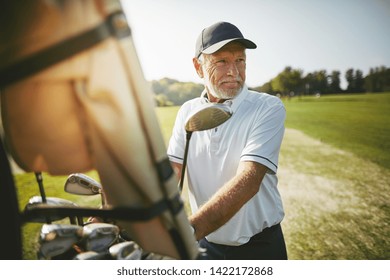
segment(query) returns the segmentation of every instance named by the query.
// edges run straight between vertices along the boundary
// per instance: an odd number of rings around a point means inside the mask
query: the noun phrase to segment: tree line
[[[341,89],[341,72],[336,70],[329,73],[325,70],[311,72],[305,75],[301,69],[296,69],[288,66],[274,78],[260,86],[251,89],[261,92],[265,92],[270,94],[283,96],[302,95],[325,94],[380,92],[390,91],[390,69],[384,66],[371,68],[368,74],[364,76],[362,70],[350,68],[344,74],[347,85],[346,89]],[[202,84],[190,82],[180,82],[177,80],[168,78],[159,79],[151,82],[157,106],[168,106],[181,105],[186,101],[199,96],[205,87]]]
[[[259,87],[256,87],[255,90],[272,94],[279,94],[283,96],[300,95],[325,94],[351,93],[380,92],[390,91],[390,69],[383,66],[370,69],[369,73],[364,77],[362,70],[350,68],[344,74],[347,84],[347,89],[341,89],[341,72],[336,70],[332,71],[329,73],[325,70],[314,71],[304,75],[302,69],[293,69],[292,67],[288,66],[273,79]]]
[[[158,80],[152,80],[152,89],[155,95],[155,99],[157,106],[170,106],[181,105],[186,101],[194,98],[199,97],[204,88],[202,84],[190,82],[179,82],[178,80],[167,78],[162,79]]]

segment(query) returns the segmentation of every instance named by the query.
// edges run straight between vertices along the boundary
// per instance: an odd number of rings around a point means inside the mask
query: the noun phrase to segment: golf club
[[[118,239],[119,235],[119,228],[118,226],[106,223],[91,223],[83,227],[83,238],[82,242],[86,251],[104,252]]]
[[[40,246],[38,256],[42,256],[47,259],[63,254],[69,250],[76,243],[81,240],[83,228],[79,225],[57,224],[44,224],[41,229],[39,240],[39,244]]]
[[[39,188],[40,193],[42,198],[42,202],[45,203],[46,203],[46,197],[45,190],[43,184],[43,177],[41,172],[35,172],[36,181],[37,181]]]
[[[95,195],[100,194],[101,196],[102,206],[106,205],[105,204],[105,199],[103,191],[101,184],[92,178],[84,174],[80,173],[75,173],[70,175],[65,183],[64,190],[69,193],[80,195]]]
[[[35,172],[35,177],[38,184],[39,189],[42,200],[42,203],[46,203],[47,202],[46,199],[45,188],[44,190],[43,179],[42,172]],[[49,217],[46,217],[46,223],[49,224],[52,222]]]
[[[74,258],[74,260],[106,260],[110,259],[109,256],[109,254],[105,253],[100,253],[93,251],[86,251],[88,252],[84,252],[77,254]]]
[[[188,155],[189,143],[193,132],[206,130],[214,128],[220,125],[225,122],[231,117],[233,113],[229,105],[217,103],[205,103],[198,107],[188,118],[185,125],[186,134],[186,138],[185,151],[181,174],[180,183],[180,193],[183,188],[187,159]]]
[[[28,210],[32,208],[37,204],[46,204],[51,206],[68,207],[77,207],[79,206],[75,203],[71,201],[65,199],[54,197],[47,197],[45,198],[46,202],[43,202],[43,200],[41,196],[34,196],[29,199],[29,200],[26,206],[25,207],[25,211],[30,211]],[[69,216],[65,215],[58,215],[56,216],[50,216],[50,220],[52,221],[56,221],[61,220]],[[36,218],[32,220],[32,222],[43,223],[47,223],[47,218],[45,217],[36,217]],[[81,217],[77,217],[79,225],[83,224],[82,218]],[[71,224],[75,224],[74,217],[69,217]]]
[[[151,253],[147,254],[147,256],[143,258],[146,260],[173,260],[172,258],[165,256],[153,253],[152,251]]]
[[[112,245],[109,249],[109,253],[113,259],[122,260],[141,260],[142,256],[142,250],[135,242],[131,241],[125,241],[127,242],[123,242]]]

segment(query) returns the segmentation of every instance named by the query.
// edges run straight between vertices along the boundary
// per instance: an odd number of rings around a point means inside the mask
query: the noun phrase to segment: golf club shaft
[[[179,185],[180,187],[180,192],[182,192],[184,181],[185,173],[186,169],[187,157],[188,157],[189,143],[193,132],[187,131],[186,136],[186,141],[184,157],[181,172],[181,176]]]
[[[43,184],[43,177],[41,172],[35,172],[36,181],[37,181],[39,188],[40,194],[42,199],[42,203],[47,203],[47,201],[45,191]],[[51,221],[49,217],[46,217],[46,222],[47,224],[51,224]]]
[[[42,198],[42,203],[46,203],[47,202],[46,200],[46,196],[43,184],[43,180],[42,173],[40,172],[35,172],[36,181],[37,181],[39,188],[40,193]]]

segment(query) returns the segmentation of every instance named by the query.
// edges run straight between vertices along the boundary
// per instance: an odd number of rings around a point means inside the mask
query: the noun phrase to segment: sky
[[[219,21],[227,21],[237,26],[244,36],[257,44],[257,49],[247,51],[247,85],[251,87],[260,86],[274,78],[288,66],[302,70],[304,74],[319,70],[340,71],[342,80],[341,87],[346,88],[344,76],[346,70],[352,68],[361,70],[365,76],[372,67],[383,66],[390,67],[390,0],[240,0],[236,1],[224,0],[121,0],[129,24],[132,31],[134,42],[146,79],[150,81],[167,77],[184,82],[202,82],[195,72],[192,62],[195,50],[195,42],[202,29]]]

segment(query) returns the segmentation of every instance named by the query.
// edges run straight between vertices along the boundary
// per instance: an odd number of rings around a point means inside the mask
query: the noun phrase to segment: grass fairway
[[[280,187],[286,210],[286,216],[283,226],[290,259],[389,259],[390,237],[389,227],[390,219],[390,179],[389,150],[390,136],[390,94],[365,94],[357,95],[325,96],[320,98],[308,97],[285,100],[287,114],[286,127],[286,136],[282,146],[279,171]],[[100,198],[74,196],[64,193],[63,187],[66,177],[58,177],[44,176],[47,196],[57,196],[69,199],[81,205],[97,205]],[[21,209],[31,196],[39,193],[33,174],[17,174],[16,179]],[[163,107],[156,110],[165,142],[168,143],[178,107]],[[24,255],[26,259],[35,259],[37,237],[41,224],[29,224],[24,229]],[[97,178],[97,174],[93,172],[87,175]]]
[[[390,94],[362,94],[352,95],[324,96],[320,98],[308,97],[285,100],[287,114],[286,125],[286,134],[281,151],[279,175],[279,187],[282,194],[286,212],[286,217],[283,223],[289,258],[309,260],[322,259],[389,259],[390,235],[389,229],[390,209],[389,203],[390,169]],[[178,106],[166,108],[157,108],[157,115],[164,124],[162,128],[165,141],[169,140]]]
[[[279,172],[281,193],[284,199],[286,214],[284,225],[287,244],[290,258],[295,259],[390,259],[390,233],[389,229],[390,215],[390,152],[390,94],[370,94],[296,98],[285,102],[287,113],[286,126],[297,130],[288,130],[282,146]]]
[[[290,259],[316,260],[339,259],[373,260],[378,259],[390,259],[390,253],[388,249],[390,245],[389,219],[390,215],[390,194],[389,190],[390,180],[390,170],[379,165],[361,158],[353,154],[310,137],[298,130],[287,128],[282,146],[278,170],[279,186],[283,201],[286,215],[282,223]]]
[[[333,145],[344,150],[349,151],[364,159],[369,160],[390,169],[390,93],[380,94],[341,95],[323,96],[319,98],[312,97],[294,98],[289,101],[284,101],[287,112],[286,126],[300,130],[312,137]]]

